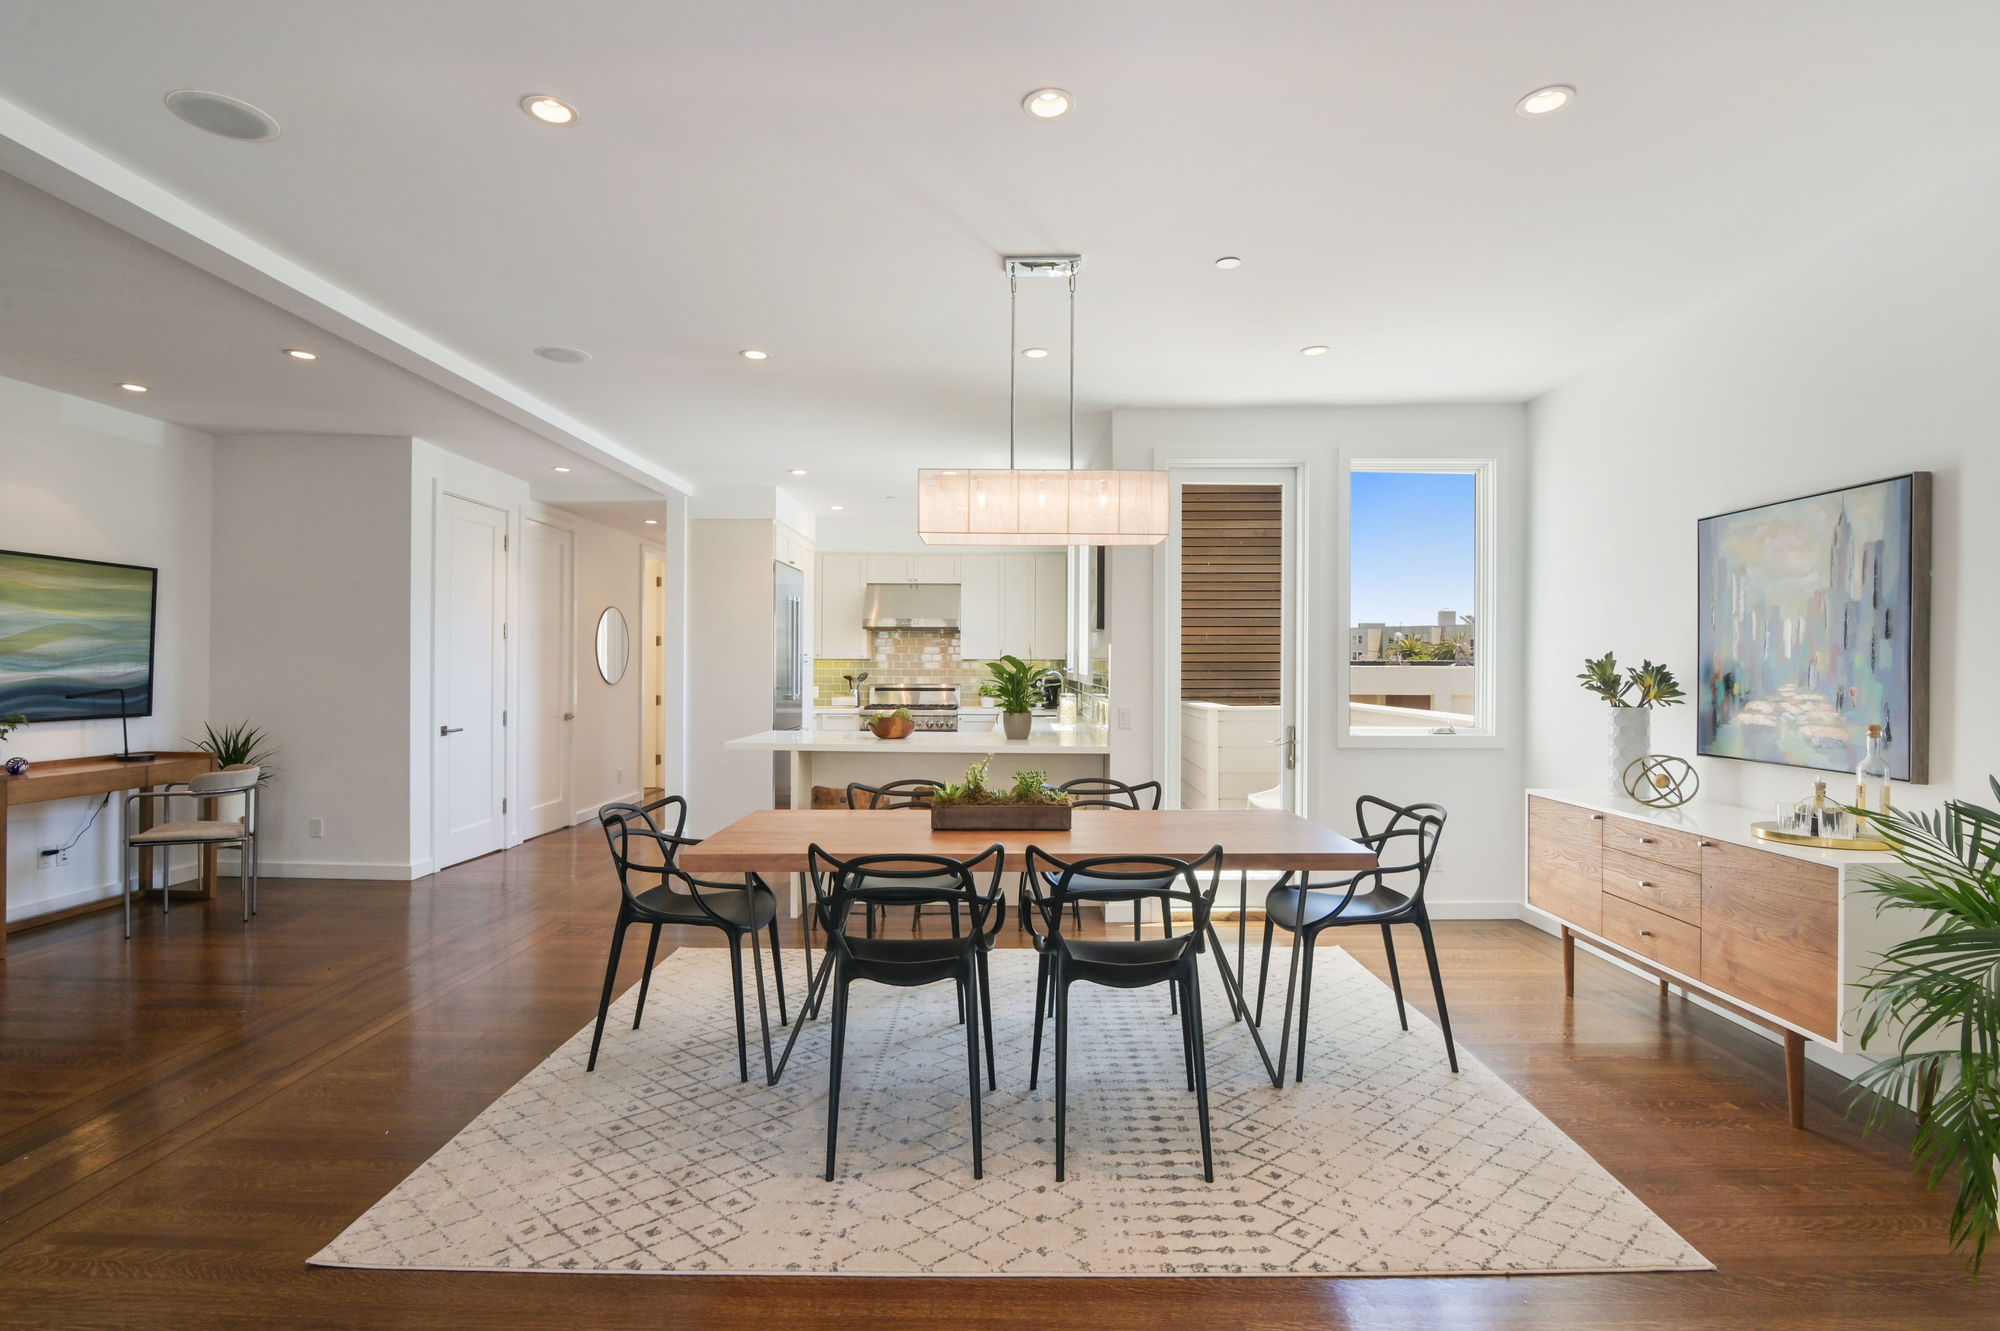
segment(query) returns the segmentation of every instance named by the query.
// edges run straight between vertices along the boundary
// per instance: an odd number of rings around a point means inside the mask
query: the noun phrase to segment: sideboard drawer
[[[1603,888],[1606,893],[1659,911],[1696,926],[1701,924],[1702,883],[1699,874],[1691,873],[1607,847],[1603,853]]]
[[[1602,903],[1602,936],[1609,942],[1634,953],[1648,957],[1662,965],[1689,977],[1699,977],[1702,959],[1702,929],[1666,914],[1607,894]]]
[[[1618,850],[1699,875],[1702,868],[1701,839],[1694,834],[1639,821],[1609,815],[1603,823],[1602,844],[1608,850]]]

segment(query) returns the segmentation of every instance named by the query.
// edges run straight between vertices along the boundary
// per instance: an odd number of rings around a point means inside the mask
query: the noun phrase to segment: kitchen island
[[[876,785],[903,778],[929,778],[950,783],[962,780],[966,768],[984,755],[993,755],[989,773],[995,784],[1011,783],[1020,770],[1039,770],[1055,785],[1079,777],[1105,775],[1109,752],[1108,736],[1102,728],[1081,725],[1059,726],[1038,717],[1027,739],[1009,740],[999,728],[950,732],[917,732],[901,740],[879,740],[867,731],[848,729],[767,730],[728,741],[724,747],[733,751],[764,751],[790,755],[793,807],[810,808],[814,785],[843,791],[850,781]]]

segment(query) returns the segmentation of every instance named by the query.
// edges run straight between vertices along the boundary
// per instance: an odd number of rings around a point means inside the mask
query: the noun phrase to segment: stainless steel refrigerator
[[[803,573],[789,565],[774,561],[775,576],[774,618],[774,682],[772,728],[778,730],[796,730],[802,727],[804,692],[807,686],[803,609]],[[791,807],[791,754],[782,752],[773,755],[774,808]]]

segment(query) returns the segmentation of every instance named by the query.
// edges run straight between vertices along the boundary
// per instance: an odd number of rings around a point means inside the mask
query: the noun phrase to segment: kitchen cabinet
[[[1002,611],[1004,569],[1002,556],[966,556],[960,560],[960,656],[968,660],[992,660],[1003,654],[1005,641]]]
[[[936,584],[958,583],[961,579],[960,560],[957,556],[875,554],[862,556],[864,563],[865,581],[869,583],[903,583]]]
[[[781,524],[774,524],[774,560],[807,572],[812,549],[811,543],[797,532]]]
[[[1035,615],[1035,555],[1008,555],[999,557],[1002,565],[1001,626],[1000,644],[1002,653],[1026,658],[1031,655]]]
[[[1037,554],[1029,557],[1034,561],[1034,612],[1028,656],[1037,660],[1066,660],[1068,652],[1068,580],[1067,557],[1062,554]]]
[[[817,657],[832,659],[860,659],[870,655],[869,634],[863,627],[865,585],[869,580],[866,564],[873,557],[856,554],[825,554],[818,558],[818,588],[815,644]]]

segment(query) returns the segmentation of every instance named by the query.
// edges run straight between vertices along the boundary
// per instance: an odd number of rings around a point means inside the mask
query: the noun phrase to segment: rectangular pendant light
[[[919,537],[928,544],[987,545],[1149,545],[1163,542],[1168,534],[1169,506],[1168,474],[1156,471],[988,470],[924,470],[919,471]]]

